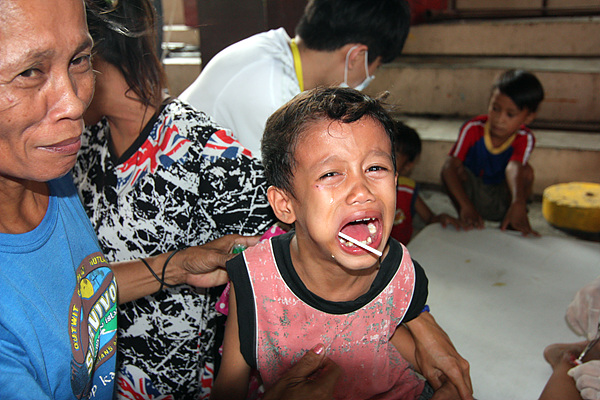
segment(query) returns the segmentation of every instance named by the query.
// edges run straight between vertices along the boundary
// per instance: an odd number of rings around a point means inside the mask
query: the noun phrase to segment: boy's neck
[[[314,251],[308,249],[298,244],[297,235],[295,235],[290,242],[290,250],[293,267],[300,279],[310,292],[326,300],[335,302],[352,301],[364,294],[368,292],[379,270],[379,263],[377,260],[371,268],[358,271],[348,270],[338,263],[332,256],[328,259],[321,257]]]

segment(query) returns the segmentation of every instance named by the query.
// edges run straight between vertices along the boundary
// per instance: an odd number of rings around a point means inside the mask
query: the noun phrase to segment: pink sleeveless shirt
[[[316,344],[323,343],[327,350],[327,355],[342,368],[343,373],[337,385],[335,399],[417,399],[423,390],[424,382],[416,376],[410,365],[398,352],[389,340],[402,320],[410,304],[413,294],[415,279],[415,270],[407,249],[402,245],[402,260],[395,274],[387,286],[366,305],[347,314],[330,314],[308,305],[291,291],[278,270],[270,240],[246,250],[243,254],[248,271],[253,292],[256,321],[255,344],[256,364],[267,389],[282,376],[284,372]]]

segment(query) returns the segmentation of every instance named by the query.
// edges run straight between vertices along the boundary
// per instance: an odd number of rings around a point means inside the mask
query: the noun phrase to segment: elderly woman
[[[96,72],[96,93],[84,118],[87,126],[82,137],[82,146],[73,174],[85,208],[97,233],[101,248],[109,260],[122,261],[161,255],[191,246],[197,246],[227,234],[255,235],[266,231],[275,221],[265,194],[267,189],[262,167],[233,136],[215,125],[209,117],[179,100],[166,98],[164,74],[156,53],[153,9],[149,0],[106,1],[102,0],[86,0],[89,30],[94,42],[93,68]],[[220,290],[201,291],[189,285],[164,285],[161,291],[120,306],[118,337],[118,395],[122,398],[153,398],[170,395],[175,399],[208,398],[217,362],[223,319],[214,307]]]
[[[113,397],[115,374],[115,302],[125,303],[155,292],[166,285],[184,284],[207,287],[224,283],[227,275],[219,268],[231,257],[230,252],[235,243],[251,245],[257,240],[233,235],[175,253],[171,251],[144,259],[107,265],[68,175],[81,145],[82,115],[92,96],[93,74],[90,63],[92,41],[86,29],[82,0],[1,0],[0,8],[0,293],[0,398],[63,399],[88,398],[108,399]],[[340,371],[320,352],[311,352],[299,361],[271,391],[265,395],[265,399],[327,399]],[[222,158],[232,153],[213,142],[204,160]],[[204,185],[219,187],[220,180],[205,180]],[[316,380],[311,374],[317,369],[323,369]],[[216,168],[225,177],[229,170]],[[165,374],[176,374],[176,371],[165,370]],[[118,283],[118,294],[115,290],[115,278]],[[234,222],[238,214],[230,213]]]
[[[108,266],[68,173],[75,163],[80,146],[84,111],[92,99],[94,76],[91,65],[92,40],[87,30],[83,2],[79,0],[1,0],[0,5],[0,294],[0,398],[41,399],[112,398],[114,391],[116,340],[116,304],[157,291],[160,285],[147,268],[160,275],[169,254],[161,255],[142,260]],[[234,243],[253,244],[255,239],[229,236],[204,246],[177,253],[161,279],[169,284],[191,283],[202,286],[212,286],[226,282],[225,271],[214,269],[224,264]]]
[[[60,0],[55,3],[38,0],[31,1],[3,0],[0,5],[0,293],[0,398],[55,398],[74,399],[89,394],[93,386],[98,398],[110,399],[113,388],[112,379],[102,386],[101,379],[114,371],[116,335],[116,287],[114,277],[101,253],[67,173],[74,164],[79,147],[83,113],[92,97],[93,77],[90,62],[92,41],[87,32],[81,2],[75,8],[72,0]]]

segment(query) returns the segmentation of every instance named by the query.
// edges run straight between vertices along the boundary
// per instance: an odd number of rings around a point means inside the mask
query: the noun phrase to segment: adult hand
[[[460,395],[456,387],[455,387],[445,376],[443,380],[442,386],[435,390],[431,400],[456,400],[460,399]]]
[[[566,319],[572,330],[577,334],[581,336],[586,336],[589,341],[595,336],[598,330],[598,325],[600,321],[600,278],[597,278],[579,290],[576,294],[572,302],[569,304],[566,315]]]
[[[532,229],[528,218],[526,204],[518,202],[520,203],[512,203],[509,208],[505,216],[501,225],[501,230],[505,230],[510,227],[515,230],[521,232],[525,236],[529,235],[540,236],[538,232]]]
[[[225,269],[225,263],[236,255],[231,253],[234,245],[239,244],[249,247],[258,243],[259,237],[255,236],[227,235],[220,238],[200,246],[195,246],[179,251],[171,262],[179,267],[184,275],[182,281],[190,285],[198,287],[213,287],[226,283],[228,279],[227,273]]]
[[[459,218],[462,226],[465,230],[469,230],[473,228],[482,229],[484,226],[483,218],[478,213],[473,205],[466,205],[460,208]]]
[[[414,339],[416,347],[416,359],[422,373],[425,377],[435,389],[439,389],[445,382],[446,376],[457,389],[462,400],[473,400],[473,391],[469,371],[469,363],[459,355],[448,336],[435,321],[432,315],[428,312],[423,312],[420,316],[406,323]]]
[[[596,400],[600,399],[600,360],[593,360],[584,363],[569,370],[568,374],[575,380],[577,389],[580,391],[581,397],[585,400]]]
[[[334,388],[341,374],[341,370],[338,365],[325,356],[324,346],[320,344],[309,351],[277,381],[277,383],[267,391],[263,397],[263,400],[303,400],[307,399],[316,400],[329,400],[333,398]]]

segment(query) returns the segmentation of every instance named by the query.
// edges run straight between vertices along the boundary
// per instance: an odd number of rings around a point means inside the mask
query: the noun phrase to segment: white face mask
[[[353,88],[357,90],[361,91],[365,89],[371,82],[375,77],[374,75],[369,75],[368,66],[368,49],[365,52],[365,76],[366,76],[365,80],[358,85]],[[354,49],[359,46],[354,46],[347,53],[345,61],[344,80],[340,85],[340,87],[349,87],[347,82],[348,74],[348,69],[349,57],[351,53]]]

